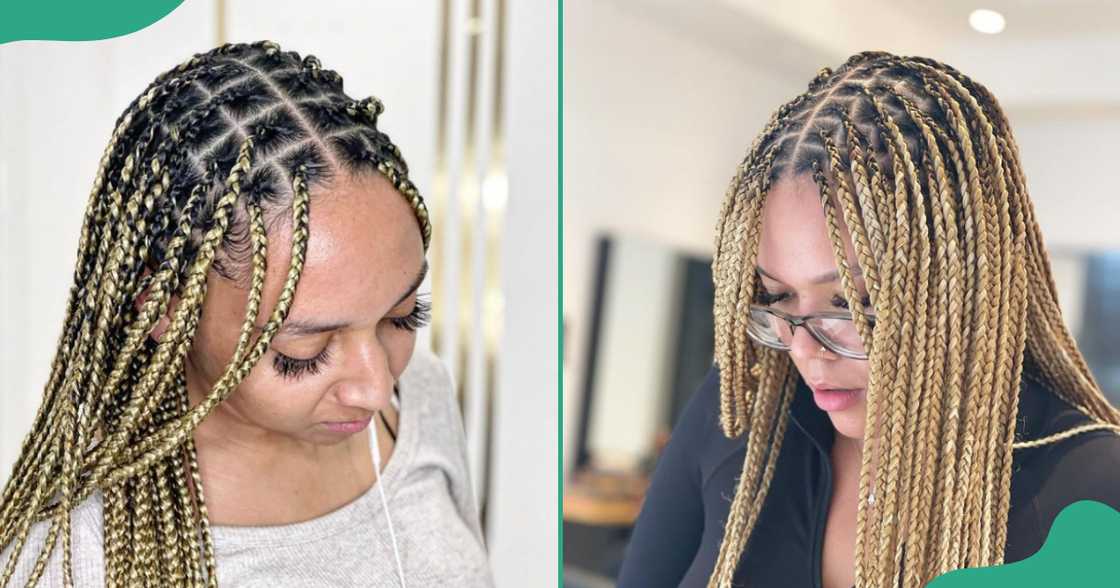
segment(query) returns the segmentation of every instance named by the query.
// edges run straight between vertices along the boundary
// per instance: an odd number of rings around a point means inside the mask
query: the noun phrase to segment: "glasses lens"
[[[865,355],[866,351],[855,324],[853,320],[844,318],[817,317],[808,321],[807,326],[811,328],[819,338],[837,350],[846,352],[855,355]]]
[[[791,338],[788,322],[766,311],[752,308],[750,312],[750,319],[748,323],[748,333],[758,342],[767,346],[780,349],[787,349]]]

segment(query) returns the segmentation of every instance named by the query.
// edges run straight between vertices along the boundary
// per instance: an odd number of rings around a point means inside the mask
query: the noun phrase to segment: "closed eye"
[[[395,328],[410,332],[414,332],[428,325],[430,321],[431,304],[429,300],[420,295],[417,299],[412,311],[408,315],[401,317],[389,317],[390,322]]]
[[[273,366],[277,373],[286,379],[296,380],[306,375],[317,375],[330,358],[329,345],[313,358],[295,358],[276,352],[273,362]]]
[[[832,304],[838,308],[849,309],[849,305],[846,298],[837,294],[832,299]],[[864,295],[861,300],[861,304],[866,308],[871,306],[869,295]]]
[[[765,305],[770,305],[790,299],[790,293],[771,293],[761,288],[756,295],[756,300],[758,304]]]

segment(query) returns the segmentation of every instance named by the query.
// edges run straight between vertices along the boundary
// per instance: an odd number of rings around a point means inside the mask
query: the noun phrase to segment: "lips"
[[[372,417],[367,417],[363,419],[351,421],[331,421],[322,423],[331,432],[346,434],[351,434],[359,432],[365,429],[369,424]]]
[[[806,381],[806,384],[814,391],[826,391],[849,390],[860,389],[856,386],[847,386],[824,381],[814,382],[810,382]]]
[[[812,390],[814,401],[820,409],[829,412],[841,411],[851,407],[858,403],[863,396],[864,388],[846,388],[839,385],[823,383],[807,383]]]

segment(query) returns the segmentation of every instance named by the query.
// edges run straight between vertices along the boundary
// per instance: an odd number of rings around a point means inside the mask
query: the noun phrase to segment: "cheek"
[[[860,386],[866,389],[869,377],[869,362],[858,360],[844,360],[844,363],[848,364],[845,368],[846,375],[850,375],[852,383]]]
[[[382,343],[390,371],[394,380],[398,380],[408,364],[414,351],[417,334],[388,325],[382,328],[379,337]]]
[[[191,364],[197,372],[192,375],[201,377],[203,381],[196,384],[209,388],[218,382],[230,366],[240,333],[243,320],[243,309],[235,309],[239,299],[224,292],[225,284],[212,279],[210,293],[205,301],[189,354]]]
[[[192,343],[191,356],[192,362],[201,369],[210,382],[216,382],[227,368],[235,350],[237,338],[237,332],[231,333],[222,327],[221,321],[213,320],[203,314]]]
[[[285,380],[271,365],[273,354],[266,353],[227,401],[238,408],[239,412],[266,428],[277,430],[295,430],[302,429],[325,395],[329,385],[329,380],[317,378],[304,378],[300,380]]]

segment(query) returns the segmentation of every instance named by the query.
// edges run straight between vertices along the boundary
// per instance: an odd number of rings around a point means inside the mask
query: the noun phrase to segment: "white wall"
[[[800,92],[810,72],[795,72],[783,77],[745,60],[742,56],[610,1],[572,0],[565,4],[565,74],[564,311],[566,323],[564,414],[565,472],[572,460],[583,391],[583,368],[588,340],[595,238],[602,232],[633,234],[691,251],[706,252],[710,249],[719,206],[733,171],[774,109],[782,102]]]
[[[267,39],[277,41],[283,49],[314,54],[326,68],[338,71],[344,78],[346,92],[357,99],[372,95],[382,100],[386,109],[378,125],[397,143],[409,164],[410,176],[424,195],[431,193],[436,164],[440,51],[440,2],[433,0],[408,2],[355,0],[331,0],[322,4],[330,9],[318,9],[304,0],[228,0],[227,33],[229,42],[251,42]]]
[[[502,275],[505,314],[494,419],[502,421],[495,431],[495,445],[509,456],[493,465],[489,528],[509,530],[493,534],[489,545],[497,586],[506,588],[554,586],[558,575],[558,539],[559,477],[557,473],[558,398],[557,321],[559,310],[557,279],[558,250],[557,95],[557,21],[555,4],[546,0],[507,3],[508,45],[519,49],[509,52],[506,67],[507,136],[509,175],[509,196],[502,249]]]
[[[1114,150],[1108,147],[1120,136],[1120,104],[1114,107],[1091,106],[1039,107],[1017,106],[1013,103],[1005,110],[1019,146],[1028,188],[1045,243],[1051,255],[1051,267],[1058,290],[1063,318],[1077,337],[1084,307],[1084,281],[1087,268],[1079,260],[1080,255],[1087,252],[1120,249],[1120,230],[1116,227],[1120,216],[1120,197],[1110,172],[1115,169]]]
[[[1120,229],[1116,226],[1120,216],[1120,185],[1115,181],[1116,155],[1120,130],[1120,103],[1113,107],[1018,108],[1012,103],[1006,110],[1019,147],[1029,190],[1046,243],[1052,250],[1104,249],[1120,247]]]

